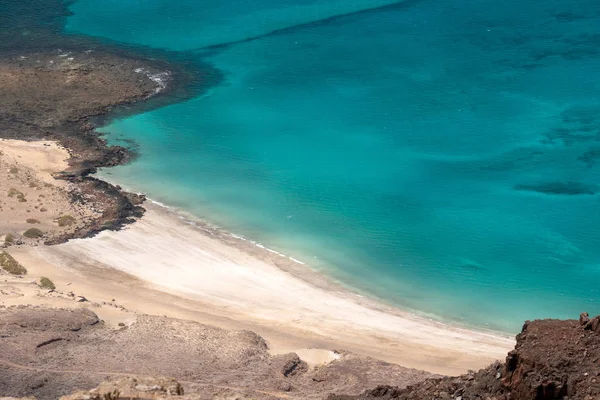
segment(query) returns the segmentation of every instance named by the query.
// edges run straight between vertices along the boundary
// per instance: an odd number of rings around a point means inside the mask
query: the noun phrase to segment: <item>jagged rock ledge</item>
[[[590,319],[588,313],[581,313],[579,320],[545,320],[527,321],[518,335],[516,347],[507,355],[505,363],[497,362],[484,369],[457,377],[429,379],[421,383],[403,388],[388,386],[380,386],[357,396],[330,395],[327,400],[347,400],[390,399],[407,400],[412,399],[467,400],[475,399],[496,400],[600,400],[600,315]]]

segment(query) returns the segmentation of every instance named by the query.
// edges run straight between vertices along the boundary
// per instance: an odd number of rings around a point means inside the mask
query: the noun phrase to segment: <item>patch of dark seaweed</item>
[[[580,156],[579,155],[578,160],[586,164],[588,168],[590,168],[594,166],[600,158],[600,148],[596,147],[593,147],[586,151]]]
[[[598,186],[594,185],[590,185],[580,182],[568,181],[566,182],[546,182],[538,183],[518,184],[514,186],[515,190],[534,192],[546,195],[562,195],[566,196],[589,195],[593,195],[598,193]]]

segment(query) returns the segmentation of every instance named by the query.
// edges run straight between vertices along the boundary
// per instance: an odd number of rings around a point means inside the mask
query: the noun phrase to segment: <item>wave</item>
[[[197,218],[176,208],[169,206],[159,201],[147,198],[149,202],[175,215],[183,222],[196,228],[212,233],[218,231],[238,240],[244,241],[261,249],[288,259],[296,264],[305,265],[307,264],[291,256],[268,247],[256,241],[249,239],[246,237],[230,232],[223,232],[223,230],[212,225],[206,221]],[[138,195],[146,195],[143,193],[137,192]],[[102,176],[103,181],[107,179]]]

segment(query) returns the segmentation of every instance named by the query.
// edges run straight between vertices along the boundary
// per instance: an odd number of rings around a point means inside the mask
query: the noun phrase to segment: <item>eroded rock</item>
[[[370,399],[426,400],[431,399],[440,399],[449,393],[453,399],[469,400],[473,399],[506,400],[596,400],[600,399],[600,335],[597,331],[600,325],[600,317],[589,318],[588,313],[581,313],[579,320],[545,320],[527,321],[517,339],[516,348],[509,353],[504,363],[499,362],[477,372],[455,377],[428,380],[404,389],[383,385],[357,396],[330,395],[329,400]]]

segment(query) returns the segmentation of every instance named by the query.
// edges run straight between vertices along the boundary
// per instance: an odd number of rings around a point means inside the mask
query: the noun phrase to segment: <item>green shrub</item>
[[[69,226],[75,223],[75,218],[70,215],[64,215],[57,219],[58,224],[60,227]]]
[[[11,197],[20,196],[24,196],[24,194],[16,189],[14,188],[10,188],[8,191],[8,196]]]
[[[23,233],[23,237],[24,236],[31,239],[36,239],[41,237],[45,234],[42,231],[36,228],[30,228]]]
[[[13,188],[10,188],[8,191],[8,196],[11,197],[17,197],[18,201],[21,202],[25,202],[27,201],[24,194],[21,192]]]
[[[11,167],[9,171],[9,172],[13,174],[17,174],[19,170],[18,169],[17,167]]]
[[[56,288],[53,282],[49,279],[45,277],[42,277],[41,276],[39,285],[41,288],[54,290]]]
[[[15,238],[13,234],[11,233],[7,233],[5,237],[5,241],[4,239],[6,245],[10,245],[14,243]]]
[[[19,263],[8,253],[3,251],[0,255],[0,267],[6,271],[11,274],[18,275],[25,275],[28,271]]]
[[[30,218],[26,220],[27,223],[32,224],[40,224],[40,221],[36,219],[32,218]]]

